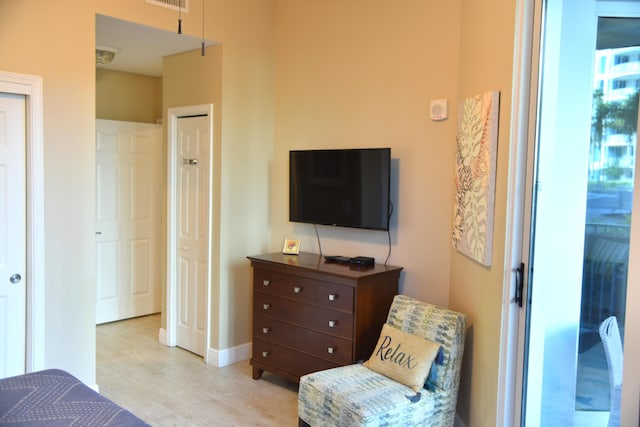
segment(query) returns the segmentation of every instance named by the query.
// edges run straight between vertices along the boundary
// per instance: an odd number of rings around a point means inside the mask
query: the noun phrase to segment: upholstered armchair
[[[439,344],[440,349],[437,357],[430,365],[430,370],[424,388],[411,388],[371,369],[362,363],[312,373],[301,377],[298,398],[298,413],[300,425],[321,426],[378,426],[382,425],[441,426],[453,426],[466,328],[466,315],[421,302],[403,295],[397,295],[394,299],[388,315],[386,324],[401,331]]]

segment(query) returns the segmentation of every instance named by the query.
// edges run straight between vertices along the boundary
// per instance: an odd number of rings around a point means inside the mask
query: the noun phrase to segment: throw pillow
[[[406,333],[385,323],[378,341],[371,357],[364,363],[366,367],[397,381],[411,388],[417,392],[423,388],[432,364],[440,349],[441,345],[421,337]]]

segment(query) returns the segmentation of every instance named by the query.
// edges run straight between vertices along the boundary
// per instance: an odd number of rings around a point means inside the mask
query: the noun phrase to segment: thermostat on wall
[[[438,121],[447,119],[447,99],[442,99],[438,100],[432,100],[430,104],[430,118],[435,121]]]

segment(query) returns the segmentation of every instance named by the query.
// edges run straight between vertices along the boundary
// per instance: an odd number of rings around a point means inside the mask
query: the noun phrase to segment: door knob
[[[12,284],[16,284],[20,282],[21,280],[21,275],[17,273],[12,275],[11,275],[9,279]]]

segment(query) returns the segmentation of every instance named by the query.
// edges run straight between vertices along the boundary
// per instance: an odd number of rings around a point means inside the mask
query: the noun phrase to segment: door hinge
[[[514,302],[521,308],[523,307],[523,300],[524,278],[524,272],[525,264],[520,262],[519,268],[515,269],[516,277],[516,285]]]

